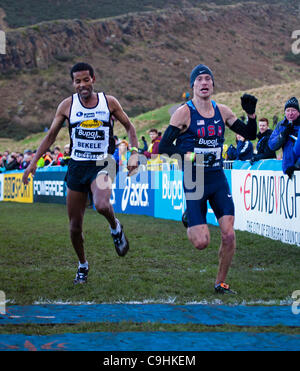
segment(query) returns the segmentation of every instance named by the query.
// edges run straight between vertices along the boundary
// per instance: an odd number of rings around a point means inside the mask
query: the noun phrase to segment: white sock
[[[121,232],[121,227],[120,223],[118,219],[116,219],[116,223],[117,223],[116,229],[114,229],[110,228],[112,234],[116,234],[120,232]]]
[[[88,269],[88,261],[84,261],[86,262],[84,263],[83,264],[79,262],[79,266],[77,267],[81,268],[85,268]]]

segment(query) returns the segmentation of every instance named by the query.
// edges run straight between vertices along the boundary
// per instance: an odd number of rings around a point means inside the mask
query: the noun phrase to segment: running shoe
[[[218,283],[220,284],[215,285],[215,292],[221,294],[237,294],[236,292],[230,289],[229,285],[223,282]]]
[[[115,234],[111,233],[111,235],[113,239],[116,251],[119,256],[125,256],[129,249],[129,243],[125,235],[123,229],[123,227],[120,223],[121,230],[119,233]]]
[[[187,217],[187,211],[185,210],[182,216],[182,222],[185,228],[188,228]]]
[[[79,267],[74,280],[74,284],[78,284],[78,283],[82,284],[83,283],[87,283],[88,269],[89,268],[81,268]]]

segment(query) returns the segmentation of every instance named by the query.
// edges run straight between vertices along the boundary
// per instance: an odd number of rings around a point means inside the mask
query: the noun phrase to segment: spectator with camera
[[[283,172],[289,176],[291,179],[295,170],[300,170],[300,144],[298,139],[299,135],[300,123],[300,112],[299,103],[296,97],[292,97],[285,103],[284,110],[285,116],[283,120],[278,123],[276,127],[268,141],[269,147],[273,150],[277,150],[281,148],[283,149],[282,168]]]

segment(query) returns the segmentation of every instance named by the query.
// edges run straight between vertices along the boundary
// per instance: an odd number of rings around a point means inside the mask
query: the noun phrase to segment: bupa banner
[[[33,186],[33,192],[34,202],[56,203],[65,204],[66,202],[67,188],[65,180],[66,170],[64,171],[37,171],[34,177]]]
[[[112,187],[111,203],[114,207],[114,211],[118,213],[138,214],[154,216],[154,183],[152,179],[151,171],[140,171],[135,175],[128,177],[126,172],[120,171],[117,175]]]
[[[181,170],[174,170],[172,171],[157,171],[153,172],[155,175],[155,209],[154,216],[160,218],[180,221],[185,210],[186,204],[183,186],[183,174]]]
[[[294,244],[300,246],[300,172],[295,172],[294,177],[290,179],[280,171],[262,170],[232,170],[232,191],[235,204],[236,215],[235,220],[235,228],[254,233],[290,244]]]

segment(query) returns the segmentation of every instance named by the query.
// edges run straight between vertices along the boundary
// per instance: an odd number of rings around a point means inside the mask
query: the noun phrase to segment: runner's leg
[[[219,266],[218,273],[216,279],[216,284],[221,282],[225,282],[227,274],[231,264],[235,251],[236,247],[236,243],[234,227],[234,216],[229,215],[225,215],[218,220],[221,230],[221,243],[219,251]]]
[[[87,193],[75,191],[68,189],[67,198],[67,207],[69,219],[70,232],[70,236],[72,244],[78,257],[80,263],[83,264],[86,262],[86,259],[84,251],[84,240],[82,228],[83,223],[83,219],[86,206],[87,198]]]

